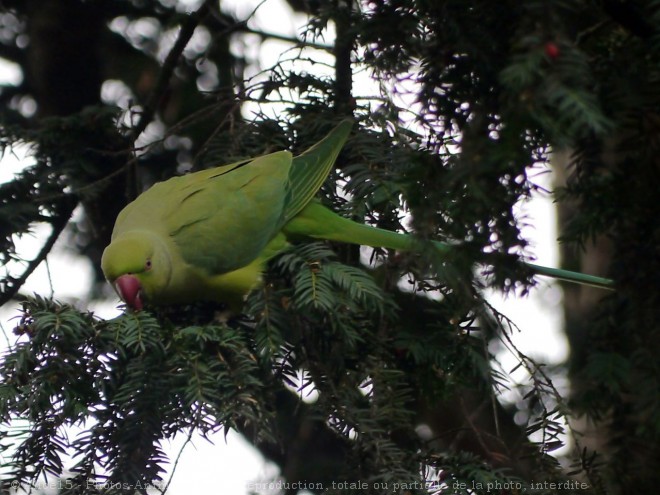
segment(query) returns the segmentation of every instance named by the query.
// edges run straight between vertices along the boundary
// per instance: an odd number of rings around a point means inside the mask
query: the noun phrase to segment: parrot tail
[[[358,223],[337,214],[322,205],[317,201],[312,201],[295,217],[284,226],[283,230],[286,236],[292,238],[303,237],[328,240],[405,251],[414,250],[416,243],[415,238],[409,235],[386,230]],[[609,279],[561,269],[547,267],[530,263],[523,262],[523,265],[530,269],[536,274],[574,283],[605,289],[613,290],[613,281]],[[442,242],[433,241],[433,245],[440,253],[448,253],[453,247]]]
[[[317,201],[312,201],[294,218],[284,226],[284,232],[289,237],[308,237],[355,244],[406,251],[413,249],[414,239],[408,235],[358,223],[337,214],[325,207]],[[434,243],[442,247],[442,243]]]
[[[566,270],[542,266],[530,263],[523,263],[528,267],[536,274],[551,277],[560,280],[603,289],[614,290],[614,284],[613,280],[607,278]]]

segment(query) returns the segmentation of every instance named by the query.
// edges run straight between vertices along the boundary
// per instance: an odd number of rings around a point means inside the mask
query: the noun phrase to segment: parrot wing
[[[296,216],[312,199],[316,194],[329,174],[349,134],[353,124],[352,119],[345,119],[336,126],[326,137],[303,153],[293,159],[289,179],[285,209],[282,221],[282,226]]]
[[[203,269],[210,274],[221,274],[241,268],[255,260],[273,237],[278,233],[285,202],[287,180],[291,162],[291,154],[287,152],[277,152],[257,158],[239,166],[226,170],[222,167],[189,175],[181,178],[186,181],[178,192],[178,206],[167,220],[170,234],[180,250],[180,254],[187,263]]]
[[[179,192],[179,205],[168,220],[171,226],[171,234],[178,246],[185,261],[206,270],[210,274],[226,273],[244,267],[256,259],[271,257],[273,253],[267,254],[265,250],[287,222],[298,214],[312,199],[327,177],[352,127],[352,120],[343,121],[322,140],[299,156],[292,159],[291,154],[283,151],[260,157],[250,161],[200,172],[183,178],[190,180]]]
[[[147,220],[140,221],[142,228],[161,231],[173,240],[183,261],[212,275],[226,273],[247,265],[255,259],[278,231],[285,201],[288,174],[291,164],[291,154],[287,152],[278,152],[251,160],[185,175],[157,184],[137,198],[128,214],[132,220],[137,216]]]
[[[178,209],[178,204],[172,199],[177,198],[181,189],[187,181],[196,182],[204,176],[210,177],[214,175],[225,173],[242,166],[253,159],[245,160],[179,177],[155,184],[150,188],[142,193],[133,201],[124,207],[116,219],[111,239],[131,230],[161,230],[162,219]],[[192,176],[197,176],[193,181],[187,178]]]

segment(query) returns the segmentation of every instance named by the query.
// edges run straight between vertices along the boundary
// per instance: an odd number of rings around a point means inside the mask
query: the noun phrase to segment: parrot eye
[[[151,269],[152,265],[152,263],[150,259],[147,259],[145,265],[145,269],[147,270]]]

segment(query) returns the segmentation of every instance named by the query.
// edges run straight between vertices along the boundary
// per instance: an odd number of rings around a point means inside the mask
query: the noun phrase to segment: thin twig
[[[172,468],[171,474],[165,486],[161,490],[159,487],[159,491],[164,495],[167,491],[172,481],[181,457],[186,447],[191,441],[192,436],[195,428],[191,428],[189,433],[184,443],[178,453]]]
[[[29,262],[27,267],[23,273],[19,278],[12,280],[12,284],[8,287],[6,291],[0,294],[0,307],[13,298],[29,277],[34,271],[46,258],[52,249],[55,243],[66,226],[72,214],[77,203],[72,202],[64,206],[63,210],[58,217],[51,222],[53,230],[37,256],[33,260]]]
[[[46,269],[50,290],[50,298],[52,299],[54,296],[54,286],[49,263],[47,256],[44,261]]]
[[[188,16],[182,25],[177,39],[174,45],[168,54],[164,62],[153,90],[144,106],[140,119],[131,133],[133,140],[136,140],[152,120],[169,84],[172,75],[177,65],[180,56],[193,35],[195,30],[201,21],[208,13],[211,6],[216,0],[206,0],[198,10]]]
[[[499,334],[499,339],[511,353],[515,354],[518,359],[519,363],[527,372],[534,383],[534,387],[538,389],[538,384],[546,385],[551,393],[548,394],[556,401],[557,405],[561,406],[567,410],[566,401],[554,384],[549,376],[536,361],[519,350],[502,324],[500,323],[501,332]],[[579,440],[579,434],[573,427],[566,414],[562,413],[563,420],[574,444],[573,450],[582,463],[582,454],[586,449]],[[520,328],[512,321],[496,309],[487,301],[483,300],[486,305],[493,313],[496,316],[498,323],[500,318],[507,322],[510,330],[517,329],[520,333]],[[598,473],[593,471],[590,467],[583,464],[582,467],[587,478],[592,486],[601,486],[601,481]],[[546,404],[542,402],[543,409],[547,411]],[[543,383],[537,376],[538,374],[544,381]],[[545,435],[545,428],[543,428],[543,434]],[[540,389],[542,393],[548,393]],[[543,442],[545,443],[545,436]]]
[[[137,162],[137,158],[134,156],[123,165],[105,176],[79,187],[74,189],[72,187],[70,192],[63,192],[50,194],[42,196],[36,196],[29,200],[33,203],[44,204],[48,202],[61,200],[76,201],[80,198],[85,197],[86,193],[97,187],[101,189],[106,186],[104,184],[119,175],[125,172],[128,167]],[[122,151],[121,153],[126,153]]]
[[[501,432],[497,404],[497,400],[495,394],[495,390],[496,384],[492,374],[489,373],[489,377],[492,385],[494,386],[489,387],[489,392],[493,417],[495,432],[498,438],[501,438]],[[485,335],[482,334],[482,338],[484,354],[484,358],[487,362],[490,358],[488,347],[488,342]]]
[[[159,105],[167,89],[169,82],[178,62],[180,56],[193,35],[196,28],[207,15],[211,13],[211,6],[215,0],[206,0],[197,11],[189,15],[181,27],[177,40],[165,59],[155,86],[145,104],[140,119],[131,133],[133,140],[136,140],[152,120]],[[247,26],[247,22],[251,19],[266,0],[262,0],[245,19],[229,26],[215,35],[220,38],[238,31],[253,33],[261,36],[285,40],[294,42],[295,41],[272,33],[267,33],[253,30]],[[328,49],[324,45],[308,45],[320,49]],[[295,40],[298,44],[302,42]]]
[[[11,349],[13,344],[10,341],[6,331],[3,325],[0,322],[0,330],[2,333],[4,337],[6,343],[6,347],[7,349]]]
[[[244,33],[253,34],[259,36],[263,39],[272,39],[291,43],[304,48],[310,48],[330,52],[334,52],[334,46],[320,43],[312,42],[292,37],[264,31],[251,28],[246,25],[242,25],[236,30]]]

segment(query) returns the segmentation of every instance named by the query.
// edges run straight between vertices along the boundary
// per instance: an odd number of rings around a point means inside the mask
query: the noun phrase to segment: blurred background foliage
[[[273,25],[289,25],[288,16],[307,16],[304,31],[287,35],[254,21],[265,3],[157,0],[3,0],[0,4],[0,57],[20,73],[18,81],[0,88],[0,143],[6,153],[23,143],[33,160],[12,180],[0,185],[0,261],[20,260],[15,241],[42,223],[50,227],[39,254],[0,281],[1,302],[23,301],[17,344],[5,353],[0,369],[0,416],[4,423],[26,418],[17,451],[8,430],[2,431],[5,454],[14,453],[7,481],[33,482],[43,473],[72,478],[71,492],[85,492],[86,481],[103,480],[129,487],[162,479],[165,459],[159,441],[178,433],[236,429],[279,466],[284,480],[322,483],[330,494],[331,481],[366,480],[372,492],[376,483],[403,484],[409,493],[486,493],[487,483],[501,483],[503,493],[653,493],[660,484],[660,383],[657,357],[660,350],[660,241],[658,189],[660,2],[656,0],[541,0],[489,2],[481,0],[288,0]],[[222,323],[214,320],[212,307],[191,307],[123,315],[107,322],[62,303],[20,293],[26,279],[62,237],[98,270],[89,298],[107,297],[98,263],[119,210],[145,188],[172,175],[281,149],[301,152],[348,114],[358,122],[321,196],[344,215],[385,228],[412,232],[421,239],[445,239],[465,246],[449,259],[424,249],[412,256],[317,243],[296,246],[271,262],[264,286],[251,295],[244,316]],[[565,287],[566,330],[570,344],[570,393],[559,393],[547,369],[515,350],[514,325],[485,301],[484,288],[524,291],[532,281],[515,261],[530,254],[515,205],[539,187],[530,179],[553,160],[566,267],[614,277],[618,290],[610,295],[589,288]],[[488,350],[497,341],[510,346],[530,377],[515,405],[497,399],[510,383]],[[499,261],[486,273],[473,273],[473,261],[485,251]],[[587,483],[573,488],[528,485],[540,481]],[[65,433],[69,425],[84,425],[84,433],[72,440]],[[274,64],[264,64],[266,51],[279,51]],[[63,465],[69,452],[76,454],[72,465]],[[569,448],[552,455],[569,438]],[[427,491],[415,482],[430,480]],[[313,389],[315,400],[302,400]]]

